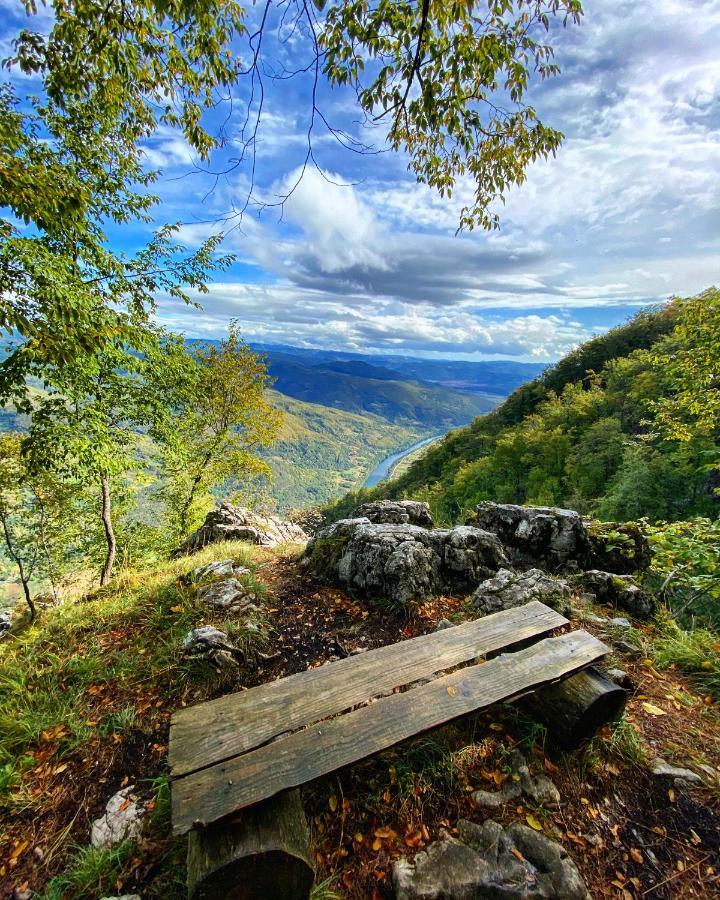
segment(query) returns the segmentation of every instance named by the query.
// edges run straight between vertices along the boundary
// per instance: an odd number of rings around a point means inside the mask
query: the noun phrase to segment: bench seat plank
[[[418,734],[500,701],[510,699],[586,667],[610,651],[603,643],[584,631],[577,631],[541,641],[515,653],[505,653],[485,663],[457,670],[422,686],[389,696],[339,717],[319,723],[247,753],[176,780],[173,785],[172,798],[174,832],[181,835],[195,826],[206,825],[247,806],[361,760]]]
[[[241,692],[232,694],[175,712],[171,724],[169,761],[173,777],[179,777],[260,746],[278,735],[318,721],[416,680],[534,637],[539,637],[567,624],[566,618],[538,601],[533,601],[521,607],[503,611],[451,628],[366,652]]]

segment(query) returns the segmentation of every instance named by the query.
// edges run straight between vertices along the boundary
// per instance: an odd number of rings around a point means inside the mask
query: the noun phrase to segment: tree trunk
[[[9,554],[16,564],[20,577],[22,587],[26,603],[29,609],[30,621],[33,622],[36,617],[36,610],[34,602],[31,595],[29,584],[29,577],[25,570],[22,559],[14,548],[11,535],[6,516],[3,513],[2,520],[3,532],[7,549]]]
[[[111,507],[110,487],[109,478],[106,474],[101,477],[102,499],[102,518],[107,544],[107,553],[100,580],[100,585],[104,586],[108,584],[116,553],[116,542],[112,520]]]
[[[628,695],[627,691],[610,681],[593,668],[589,668],[561,681],[543,688],[525,697],[521,702],[531,716],[540,720],[548,729],[548,737],[550,741],[566,749],[575,749],[588,740],[604,725],[616,720],[623,712]]]
[[[278,795],[207,827],[190,832],[188,840],[188,893],[190,900],[296,900],[307,900],[314,880],[314,872],[309,853],[309,833],[298,790],[294,789]]]

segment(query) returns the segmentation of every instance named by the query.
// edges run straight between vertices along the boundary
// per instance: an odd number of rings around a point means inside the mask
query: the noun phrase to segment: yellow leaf
[[[354,841],[360,844],[364,842],[364,837],[362,833],[358,832],[354,834]]]
[[[375,851],[379,851],[382,847],[382,843],[380,839],[379,838],[375,838],[372,845],[372,849]]]
[[[183,605],[177,605],[170,608],[170,611],[174,613],[178,613],[182,612],[183,607],[181,606]]]
[[[330,795],[328,802],[329,807],[332,812],[336,811],[338,807],[338,801],[336,795]]]
[[[532,828],[537,831],[542,831],[543,829],[541,824],[535,816],[528,812],[525,817],[527,824]]]
[[[666,714],[666,711],[652,704],[643,701],[642,705],[643,709],[648,713],[654,716],[662,716]]]
[[[641,864],[644,862],[643,855],[639,850],[635,848],[630,848],[630,855],[634,862]]]
[[[455,697],[457,694],[457,687],[452,685],[447,687],[447,692],[450,697]]]

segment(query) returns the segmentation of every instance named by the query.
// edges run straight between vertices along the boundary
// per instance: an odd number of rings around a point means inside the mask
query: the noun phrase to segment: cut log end
[[[298,791],[294,789],[244,810],[235,816],[190,833],[188,840],[188,893],[190,900],[267,900],[274,897],[290,900],[308,900],[314,879],[314,872],[309,853],[309,833]]]
[[[523,704],[531,715],[546,725],[550,741],[566,749],[575,749],[593,737],[603,726],[616,720],[622,715],[628,696],[627,691],[610,681],[594,669],[589,668],[555,684],[550,685],[537,691],[523,700]]]

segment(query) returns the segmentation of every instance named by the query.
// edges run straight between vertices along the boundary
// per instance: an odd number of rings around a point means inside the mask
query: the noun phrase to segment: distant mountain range
[[[389,355],[372,355],[350,352],[300,348],[279,344],[252,343],[253,348],[268,355],[272,364],[279,366],[285,361],[293,361],[311,367],[331,366],[334,370],[373,379],[402,380],[412,379],[425,383],[436,384],[474,394],[489,395],[495,400],[506,397],[519,386],[536,377],[546,368],[545,364],[518,362],[512,360],[480,361],[429,359]]]

